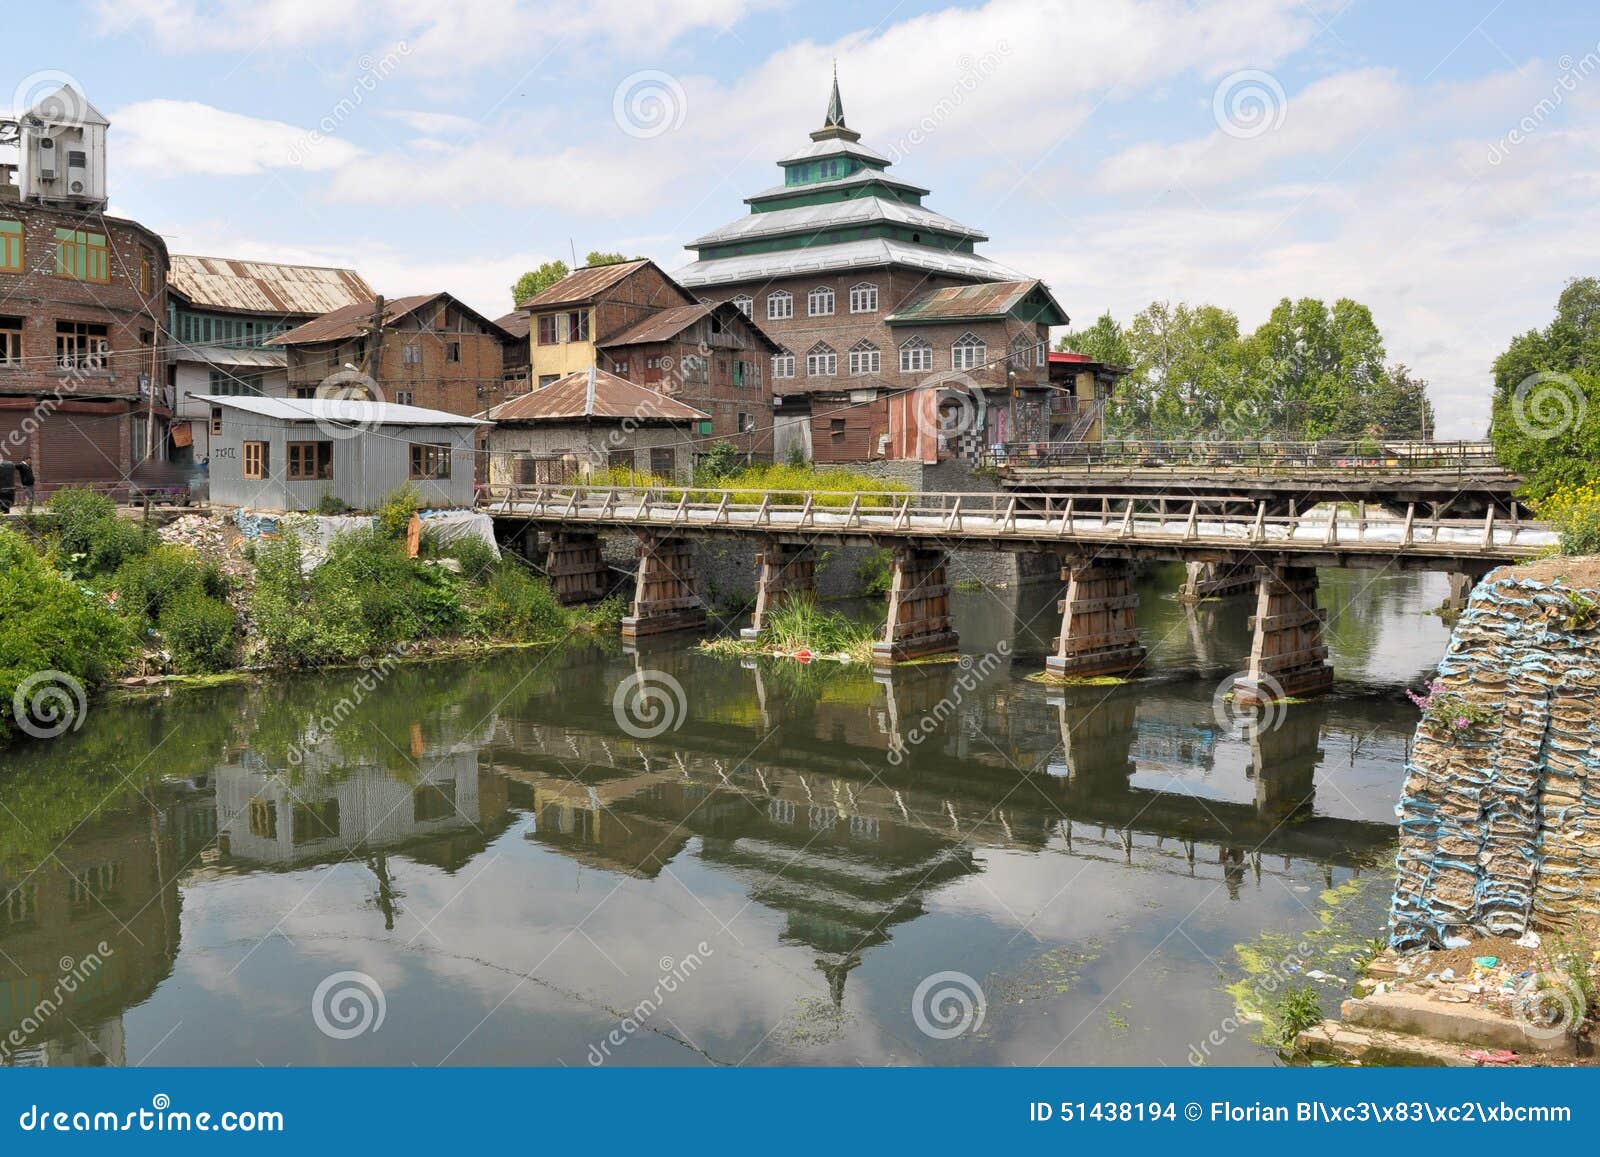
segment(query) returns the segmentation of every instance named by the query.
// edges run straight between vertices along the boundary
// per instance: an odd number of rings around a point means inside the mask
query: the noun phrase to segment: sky
[[[964,5],[767,0],[86,0],[23,8],[7,17],[12,107],[70,80],[108,117],[110,210],[156,229],[174,252],[355,267],[386,296],[446,289],[492,317],[508,311],[515,277],[544,261],[602,249],[652,257],[670,271],[690,261],[686,242],[747,212],[743,198],[780,181],[776,162],[821,123],[836,60],[848,123],[896,163],[890,172],[932,190],[924,204],[990,235],[980,252],[1045,281],[1078,325],[1108,309],[1122,321],[1154,300],[1222,305],[1254,329],[1281,297],[1354,298],[1372,307],[1391,357],[1429,381],[1442,437],[1482,437],[1488,423],[1491,362],[1513,335],[1546,322],[1567,279],[1600,272],[1600,9],[1591,2],[1259,0],[992,0]]]

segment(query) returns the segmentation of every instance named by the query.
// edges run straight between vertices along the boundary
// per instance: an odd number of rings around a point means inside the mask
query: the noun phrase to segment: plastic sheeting
[[[496,559],[501,555],[495,538],[493,520],[486,514],[465,510],[428,510],[419,513],[424,530],[433,534],[442,545],[468,538],[476,538],[486,543],[494,552]]]
[[[1391,941],[1396,947],[1439,946],[1470,928],[1489,933],[1520,935],[1532,924],[1558,927],[1575,917],[1600,915],[1600,630],[1564,628],[1575,607],[1563,586],[1503,575],[1480,583],[1456,629],[1438,675],[1441,693],[1459,695],[1496,713],[1494,720],[1457,733],[1429,723],[1419,724],[1397,813],[1401,835],[1396,888],[1391,906]]]

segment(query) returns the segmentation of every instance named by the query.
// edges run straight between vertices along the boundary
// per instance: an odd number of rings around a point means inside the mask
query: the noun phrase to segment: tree
[[[586,258],[586,266],[590,267],[610,265],[638,259],[639,258],[630,258],[619,252],[590,251]]]
[[[1130,366],[1134,359],[1123,329],[1108,310],[1100,315],[1093,325],[1084,330],[1070,331],[1057,341],[1057,350],[1063,352],[1077,352],[1109,365]]]
[[[570,271],[566,263],[560,260],[546,261],[537,268],[524,273],[511,288],[514,307],[518,307],[525,301],[566,277]]]
[[[1538,500],[1563,485],[1580,485],[1600,479],[1600,280],[1589,276],[1569,281],[1558,298],[1555,318],[1544,328],[1517,335],[1494,363],[1494,391],[1490,435],[1501,463],[1524,476],[1526,494]]]

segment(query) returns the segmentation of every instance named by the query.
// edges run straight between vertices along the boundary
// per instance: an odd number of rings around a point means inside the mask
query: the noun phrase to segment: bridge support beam
[[[809,546],[783,543],[770,539],[757,557],[758,573],[758,588],[751,626],[742,630],[741,635],[748,639],[756,638],[767,625],[769,617],[788,602],[797,597],[816,597],[816,569],[815,554]]]
[[[1318,575],[1314,567],[1262,567],[1258,581],[1256,614],[1250,620],[1254,637],[1247,672],[1234,686],[1234,703],[1239,706],[1253,706],[1285,698],[1315,695],[1331,688],[1334,678],[1323,636],[1324,611],[1317,606]]]
[[[884,639],[873,645],[874,666],[885,667],[897,662],[955,652],[960,641],[951,626],[945,552],[903,546],[894,548],[892,577]]]
[[[641,534],[640,539],[638,569],[631,613],[621,620],[621,638],[626,642],[682,630],[703,628],[707,618],[705,608],[696,594],[692,545],[688,540],[653,534]]]
[[[1186,566],[1185,582],[1178,595],[1179,601],[1193,603],[1209,598],[1219,598],[1252,592],[1256,585],[1256,575],[1254,566],[1225,563],[1188,562]]]
[[[1048,674],[1063,677],[1126,675],[1138,669],[1145,660],[1145,648],[1139,643],[1136,626],[1137,594],[1134,587],[1131,563],[1124,560],[1091,560],[1067,558],[1061,574],[1067,585],[1065,597],[1061,602],[1062,622],[1056,652],[1045,661]]]
[[[546,571],[554,587],[557,598],[564,605],[594,602],[604,598],[610,583],[610,572],[603,561],[598,534],[558,531],[551,534],[545,562]]]

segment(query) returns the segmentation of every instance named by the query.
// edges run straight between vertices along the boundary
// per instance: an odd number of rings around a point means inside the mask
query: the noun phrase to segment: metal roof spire
[[[837,59],[833,63],[832,89],[825,122],[827,127],[846,127],[839,88],[837,70]]]

